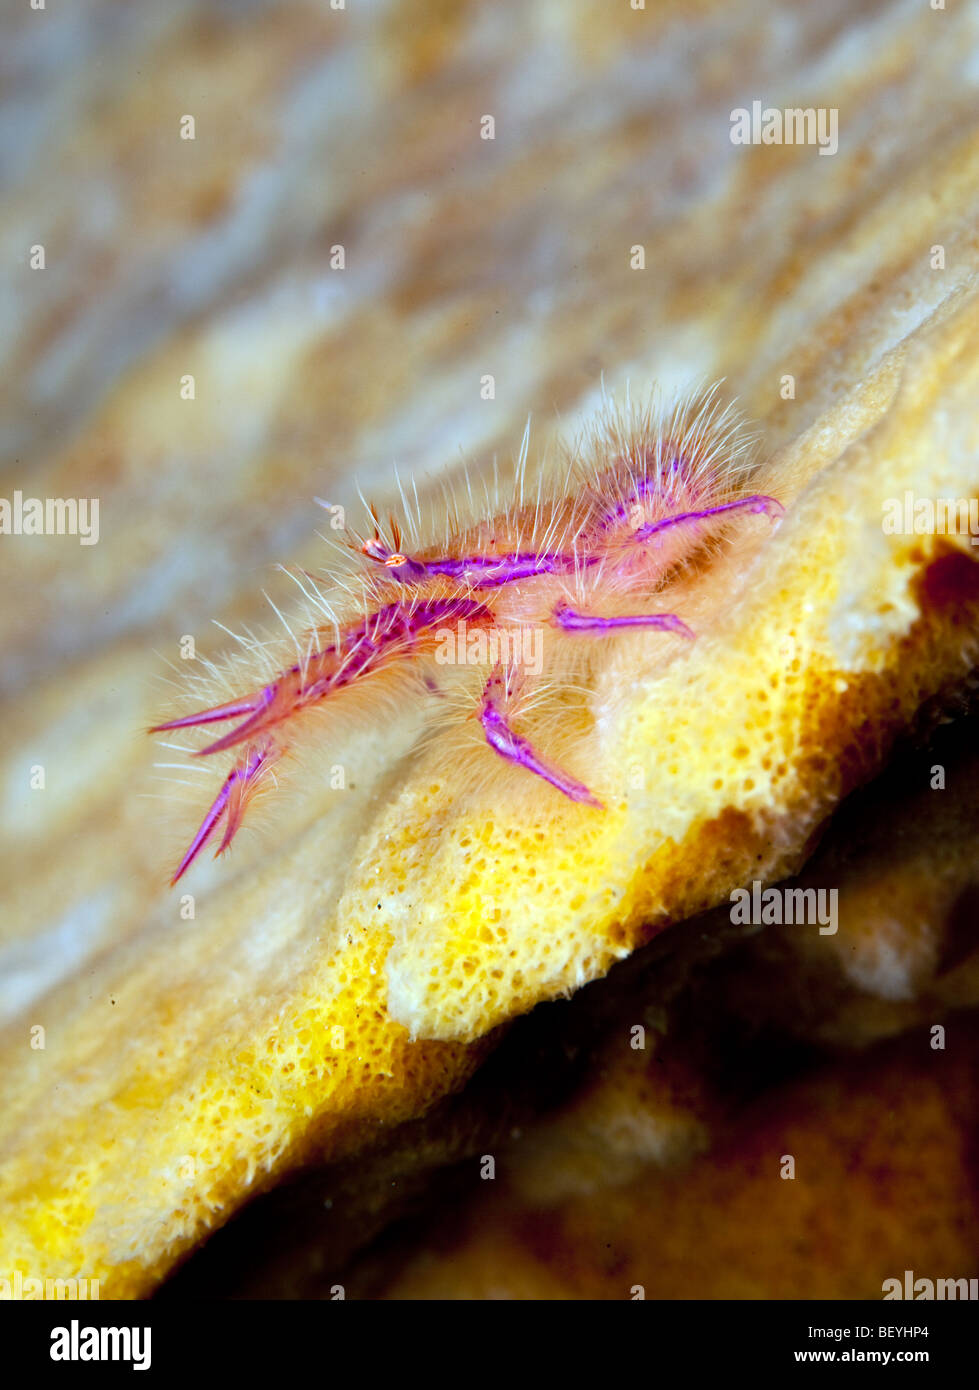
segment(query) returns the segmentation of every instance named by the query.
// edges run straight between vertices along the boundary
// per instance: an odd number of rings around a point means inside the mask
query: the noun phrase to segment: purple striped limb
[[[483,692],[479,718],[489,746],[501,757],[541,777],[573,801],[582,802],[604,810],[603,803],[596,798],[586,786],[540,756],[527,739],[516,733],[509,722],[508,715],[515,695],[515,682],[511,673],[504,674],[502,667],[497,667],[489,678]]]
[[[493,620],[485,605],[467,595],[423,601],[398,600],[340,631],[339,641],[310,654],[306,661],[293,665],[263,688],[251,695],[158,725],[151,732],[164,732],[238,719],[242,722],[195,754],[205,756],[243,745],[238,762],[225,779],[170,883],[177,883],[224,822],[223,837],[216,852],[219,856],[232,843],[263,771],[286,750],[290,718],[313,704],[379,670],[399,658],[416,654],[443,624],[465,620],[475,625]]]
[[[571,608],[566,604],[560,604],[553,610],[552,619],[555,625],[566,631],[580,632],[585,631],[612,631],[624,628],[648,627],[671,632],[691,640],[695,640],[695,633],[675,614],[647,614],[604,617],[582,613]]]
[[[258,749],[246,751],[228,775],[213,802],[171,880],[171,886],[175,885],[214,836],[222,820],[226,820],[223,835],[215,854],[216,858],[229,847],[241,824],[246,806],[256,788],[259,777],[279,754],[268,738]]]
[[[169,721],[153,727],[148,732],[153,733],[199,726],[214,722],[220,722],[245,715],[251,715],[258,709],[265,692],[211,707],[203,711]]]
[[[704,520],[736,511],[745,511],[756,514],[763,514],[773,519],[784,514],[784,507],[775,499],[765,495],[757,494],[748,497],[698,511],[677,514],[640,526],[635,532],[635,540],[642,542],[648,541],[658,534],[675,526]]]
[[[385,565],[393,579],[405,584],[417,584],[437,577],[446,578],[476,588],[502,587],[511,583],[541,576],[571,573],[582,567],[597,563],[597,557],[579,556],[570,553],[528,551],[499,555],[448,557],[422,561],[404,554],[391,552],[379,542],[372,542],[364,552],[370,558]]]
[[[599,563],[601,554],[536,551],[517,552],[501,555],[468,555],[421,560],[387,547],[379,536],[361,546],[363,555],[386,567],[391,577],[406,585],[415,585],[437,577],[449,579],[474,588],[493,588],[528,579],[574,573]],[[785,509],[775,498],[757,494],[702,510],[680,513],[637,526],[629,538],[642,544],[671,527],[702,521],[734,511],[764,514],[772,518],[780,516]],[[653,480],[643,479],[633,495],[606,513],[596,526],[600,536],[627,521],[635,508],[640,508],[656,490]],[[609,541],[596,539],[599,549]]]
[[[491,614],[484,604],[469,597],[463,596],[415,602],[397,600],[341,632],[340,641],[313,652],[303,664],[294,664],[263,689],[247,697],[154,726],[152,733],[192,727],[246,716],[241,723],[220,738],[197,751],[196,756],[206,756],[235,747],[289,719],[292,715],[384,667],[392,660],[411,652],[419,640],[449,622],[491,620]]]

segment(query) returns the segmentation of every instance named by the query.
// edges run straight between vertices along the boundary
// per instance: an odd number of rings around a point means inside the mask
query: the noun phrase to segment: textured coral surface
[[[974,10],[895,3],[646,6],[393,3],[335,11],[317,5],[123,5],[91,0],[71,11],[20,12],[6,21],[4,182],[3,494],[101,499],[100,540],[0,535],[2,678],[0,793],[0,1273],[99,1276],[106,1296],[146,1293],[216,1225],[296,1163],[351,1156],[462,1085],[494,1045],[496,1026],[596,978],[660,930],[726,900],[732,887],[797,871],[838,800],[876,773],[921,706],[962,679],[976,662],[977,553],[965,537],[884,534],[888,498],[979,494],[979,207]],[[602,718],[587,751],[594,778],[617,791],[601,819],[536,791],[501,800],[437,739],[419,750],[417,712],[325,733],[279,808],[187,884],[193,903],[166,888],[168,869],[205,792],[154,780],[153,724],[186,635],[210,658],[230,645],[211,617],[232,628],[269,620],[262,588],[284,603],[290,588],[272,562],[324,563],[313,495],[355,507],[357,483],[383,506],[394,496],[391,462],[419,480],[458,474],[460,446],[478,471],[517,449],[529,411],[540,453],[591,418],[602,374],[611,389],[719,378],[758,424],[763,486],[790,506],[777,531],[752,528],[677,582],[676,602],[700,637],[681,662],[631,638],[612,643],[592,692]],[[840,150],[730,143],[730,110],[755,101],[839,109]],[[858,1118],[866,1073],[858,1065],[805,1083],[801,1109]],[[885,1037],[884,1076],[914,1076],[923,1143],[943,1144],[939,1087]],[[869,907],[854,932],[854,970],[887,975],[886,932]],[[794,1121],[778,1112],[756,1121],[777,1148]],[[952,1164],[944,1190],[953,1227],[964,1180]],[[744,1210],[764,1203],[745,1159]],[[347,769],[342,794],[321,776],[334,763]],[[596,1291],[588,1260],[575,1292]]]
[[[739,927],[722,908],[672,927],[568,1002],[542,1006],[518,1023],[471,1083],[424,1118],[396,1129],[369,1157],[312,1174],[253,1205],[189,1262],[166,1288],[167,1296],[332,1297],[341,1285],[349,1298],[634,1298],[857,1298],[879,1299],[889,1278],[976,1278],[979,1233],[976,1062],[979,1045],[979,889],[976,773],[979,768],[979,723],[973,715],[905,740],[891,768],[839,810],[793,890],[838,891],[836,933],[821,935],[809,925]],[[931,789],[937,767],[944,771],[944,790]]]

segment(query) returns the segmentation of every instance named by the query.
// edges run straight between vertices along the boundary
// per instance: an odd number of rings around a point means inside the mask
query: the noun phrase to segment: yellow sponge
[[[12,1025],[0,1040],[4,1135],[0,1152],[0,1275],[98,1277],[107,1296],[145,1293],[207,1231],[290,1164],[363,1147],[379,1127],[418,1113],[471,1072],[497,1023],[597,976],[658,926],[723,899],[738,883],[781,876],[803,858],[809,839],[837,799],[878,767],[892,739],[926,698],[960,677],[975,660],[979,568],[967,537],[886,534],[881,521],[888,499],[904,495],[969,497],[979,488],[979,302],[973,296],[950,305],[877,371],[845,412],[772,463],[765,489],[793,504],[774,536],[745,538],[686,580],[676,597],[701,638],[687,657],[663,667],[636,642],[612,643],[594,689],[600,714],[588,746],[597,782],[614,790],[606,814],[585,819],[559,798],[492,800],[491,787],[466,789],[434,743],[366,826],[324,796],[312,825],[200,902],[196,918],[147,929],[43,1000],[46,1047],[32,1050],[27,1023]]]

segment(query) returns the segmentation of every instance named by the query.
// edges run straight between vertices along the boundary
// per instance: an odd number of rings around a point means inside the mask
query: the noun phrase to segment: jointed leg
[[[171,886],[179,880],[212,838],[222,818],[226,818],[223,837],[215,854],[215,858],[228,848],[239,828],[248,802],[257,787],[259,776],[277,758],[280,751],[267,738],[260,747],[246,750],[228,775],[171,880]]]
[[[635,541],[645,542],[667,529],[682,524],[705,520],[723,514],[741,510],[745,510],[751,513],[767,515],[772,518],[782,515],[784,508],[775,498],[760,494],[756,494],[702,510],[676,514],[638,527],[634,534]]]
[[[479,718],[490,747],[502,757],[540,776],[572,800],[602,808],[603,804],[584,785],[541,757],[527,740],[513,730],[508,719],[517,691],[517,678],[511,667],[506,670],[498,665],[489,678],[483,691]]]
[[[392,662],[435,641],[435,633],[444,624],[464,620],[478,624],[489,620],[489,610],[478,600],[465,596],[392,602],[340,631],[339,640],[310,653],[304,663],[293,665],[266,686],[250,695],[160,724],[150,732],[163,732],[234,720],[242,720],[220,738],[194,753],[200,758],[236,747],[243,748],[238,762],[226,778],[172,880],[175,884],[211,839],[222,819],[226,817],[224,834],[217,853],[223,852],[234,838],[261,772],[284,751],[289,735],[283,731],[294,715]]]
[[[696,637],[693,631],[674,614],[644,614],[603,617],[583,613],[573,609],[565,603],[561,603],[552,612],[552,621],[565,631],[610,631],[631,627],[650,627],[671,632],[692,640]]]
[[[383,606],[376,613],[341,630],[340,641],[313,651],[302,665],[295,664],[263,688],[247,697],[160,724],[149,730],[153,734],[245,717],[236,727],[197,752],[196,757],[221,752],[257,737],[300,711],[371,674],[433,638],[433,633],[444,625],[462,620],[474,623],[488,620],[491,614],[484,604],[463,594],[458,597],[413,601],[396,601]]]

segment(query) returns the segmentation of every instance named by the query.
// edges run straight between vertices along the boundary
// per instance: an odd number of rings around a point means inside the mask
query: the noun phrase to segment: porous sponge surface
[[[882,525],[885,502],[912,489],[918,496],[967,497],[979,489],[979,432],[961,427],[979,380],[970,354],[975,344],[975,305],[968,304],[946,325],[937,362],[924,343],[906,362],[891,406],[800,493],[775,535],[749,550],[735,550],[682,594],[699,640],[689,657],[657,668],[655,651],[636,642],[617,642],[598,671],[599,718],[587,777],[607,802],[605,814],[589,814],[549,796],[467,807],[452,773],[417,778],[375,828],[371,853],[383,867],[370,891],[383,898],[395,944],[387,959],[390,1011],[419,1037],[470,1038],[541,997],[572,990],[630,951],[656,921],[674,920],[716,903],[738,883],[790,873],[814,830],[839,798],[874,771],[894,736],[928,695],[967,672],[976,657],[976,561],[967,536],[888,535]],[[947,556],[962,587],[951,595],[931,595],[926,575]],[[345,900],[344,914],[365,921],[371,896],[356,888]]]
[[[608,811],[588,816],[554,796],[494,797],[492,783],[471,790],[464,769],[433,746],[363,834],[326,810],[303,837],[203,904],[197,920],[147,930],[45,1001],[46,1048],[34,1052],[20,1023],[0,1041],[5,1127],[0,1160],[0,1274],[99,1277],[105,1296],[144,1293],[207,1230],[291,1162],[365,1145],[376,1128],[418,1113],[471,1072],[493,1025],[600,974],[658,925],[720,900],[739,883],[783,873],[801,858],[810,835],[840,795],[876,769],[892,738],[923,700],[966,671],[976,656],[975,565],[966,538],[883,535],[882,505],[909,486],[919,494],[970,496],[979,485],[974,403],[979,385],[979,310],[969,299],[949,309],[853,407],[832,463],[808,479],[792,457],[778,463],[790,512],[775,534],[751,532],[677,594],[700,639],[688,657],[668,662],[625,642],[609,644],[596,668],[597,724],[586,756]]]
[[[103,1295],[128,1296],[145,1291],[153,1266],[221,1218],[232,1194],[256,1190],[301,1138],[305,1150],[315,1139],[343,1153],[347,1135],[412,1116],[464,1078],[479,1059],[479,1049],[435,1042],[409,1044],[405,1030],[388,1018],[384,1003],[384,932],[351,931],[297,980],[287,996],[257,977],[248,961],[234,966],[241,992],[228,991],[228,967],[214,958],[215,937],[204,954],[191,936],[169,945],[181,953],[181,970],[171,973],[153,950],[121,972],[102,1008],[90,1008],[62,1031],[50,1030],[45,1051],[18,1057],[21,1085],[13,1102],[14,1141],[5,1146],[0,1193],[4,1214],[0,1247],[2,1269],[41,1279],[70,1273],[101,1280]],[[33,1113],[28,1098],[53,1061],[64,1069],[50,1108]],[[301,919],[297,902],[285,908],[269,931],[288,953],[287,922]],[[64,1067],[65,1047],[73,1060]]]

